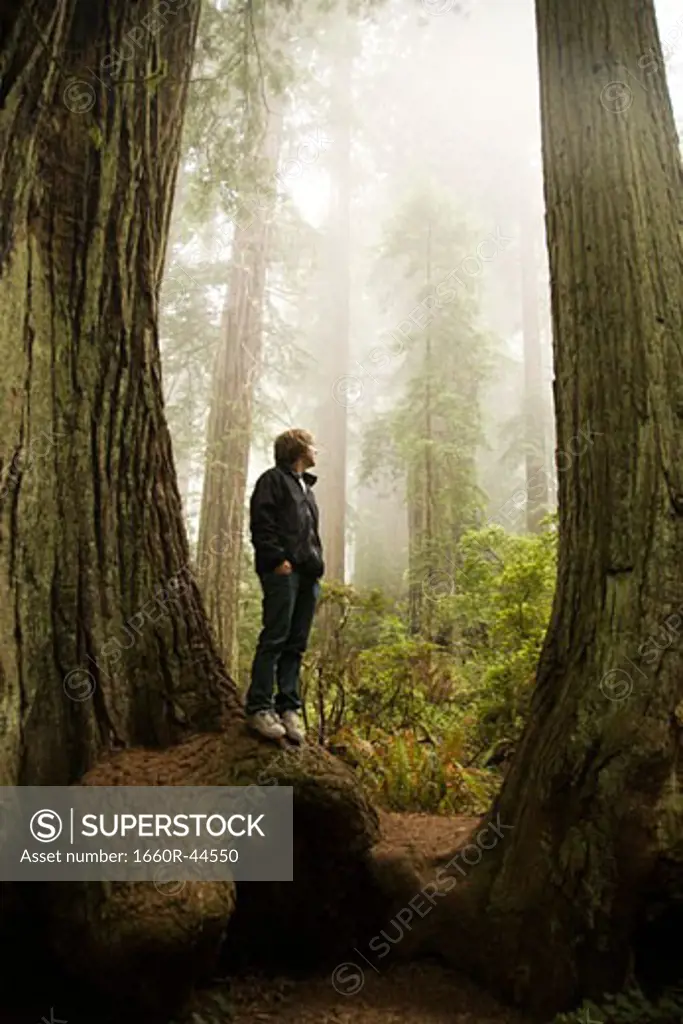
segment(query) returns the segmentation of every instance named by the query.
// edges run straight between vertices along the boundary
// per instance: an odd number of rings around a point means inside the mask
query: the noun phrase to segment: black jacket
[[[297,477],[288,467],[276,465],[262,474],[257,481],[250,502],[250,530],[255,553],[255,566],[258,574],[271,571],[285,560],[290,561],[294,569],[317,578],[324,574],[324,565],[319,529],[319,514],[316,500],[311,489],[318,477],[304,472],[303,478],[307,485],[305,494]]]

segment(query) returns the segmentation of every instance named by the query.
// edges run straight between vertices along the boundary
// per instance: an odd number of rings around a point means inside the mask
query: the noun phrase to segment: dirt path
[[[358,991],[345,997],[335,990],[330,977],[307,980],[303,982],[276,982],[264,992],[253,979],[242,979],[234,986],[233,995],[234,1014],[232,1024],[253,1024],[277,1021],[283,1024],[408,1024],[520,1024],[522,1018],[500,1005],[464,978],[433,964],[424,963],[395,966],[382,975],[374,974],[369,968]]]
[[[267,976],[233,976],[195,994],[190,1009],[171,1024],[528,1024],[528,1020],[501,1004],[462,975],[431,962],[388,963],[380,968],[365,961],[360,951],[349,951],[348,962],[327,973],[297,979]],[[480,819],[468,817],[436,817],[424,814],[397,814],[380,812],[381,840],[378,849],[387,852],[411,850],[432,864],[462,845],[476,828]],[[0,1024],[29,1024],[43,1017],[66,1020],[71,1024],[85,1024],[95,1018],[108,1023],[107,1008],[99,1005],[94,1015],[91,1006],[83,1016],[75,1006],[77,992],[49,987],[46,994],[33,991],[34,985],[23,991],[21,1008],[14,1013],[4,1006],[0,1012]],[[147,1024],[151,1022],[129,1015],[126,1024]]]
[[[304,981],[240,979],[233,982],[231,993],[232,1011],[231,1024],[361,1024],[524,1024],[524,1019],[497,1002],[462,976],[430,963],[397,965],[381,975],[374,974],[368,966],[361,989],[346,997],[335,990],[330,977],[310,979]]]
[[[326,975],[299,979],[250,976],[226,979],[226,986],[199,994],[195,1010],[182,1020],[184,1024],[276,1024],[437,1024],[525,1024],[525,1018],[499,1003],[465,977],[431,962],[392,964],[380,972],[355,951],[349,953],[349,961]],[[377,849],[386,852],[407,849],[425,857],[429,864],[451,853],[475,830],[480,819],[471,817],[437,817],[425,814],[403,814],[380,812],[381,841]]]
[[[420,813],[393,813],[380,811],[381,841],[375,849],[379,850],[390,849],[413,848],[430,862],[452,852],[475,830],[480,817],[458,816],[443,817]]]

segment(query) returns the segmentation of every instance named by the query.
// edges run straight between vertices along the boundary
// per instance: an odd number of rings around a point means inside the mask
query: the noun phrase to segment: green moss
[[[104,139],[101,131],[98,126],[95,124],[89,128],[88,134],[97,150],[101,150]]]

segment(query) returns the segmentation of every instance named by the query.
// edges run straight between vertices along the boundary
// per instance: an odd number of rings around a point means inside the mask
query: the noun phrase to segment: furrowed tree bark
[[[157,329],[158,297],[198,10],[197,2],[179,3],[154,35],[142,25],[154,5],[128,0],[118,7],[62,1],[53,8],[33,2],[19,12],[3,46],[2,164],[0,301],[5,312],[0,325],[2,473],[0,505],[1,703],[0,777],[4,783],[64,784],[80,776],[104,747],[135,744],[164,746],[199,728],[217,728],[224,707],[239,706],[212,645],[195,584],[188,571],[189,557],[161,392]],[[131,58],[115,68],[118,53]],[[110,73],[99,65],[108,56]]]
[[[660,899],[680,920],[683,843],[680,760],[683,686],[683,469],[680,458],[683,387],[680,344],[682,334],[681,163],[652,0],[633,8],[624,0],[537,0],[548,245],[551,265],[560,518],[558,584],[551,621],[540,661],[530,721],[490,819],[508,827],[471,858],[454,891],[439,901],[431,920],[428,943],[510,996],[546,1014],[568,1006],[580,997],[618,990],[634,967],[637,974],[644,915]]]
[[[208,626],[192,575],[162,398],[157,330],[158,297],[199,4],[181,3],[160,26],[152,2],[96,3],[38,0],[6,17],[0,52],[0,308],[0,350],[4,368],[0,399],[0,434],[3,444],[0,491],[0,775],[1,784],[61,785],[76,781],[107,749],[135,745],[165,747],[200,729],[218,729],[230,711],[238,722],[241,704],[212,646]],[[178,995],[197,964],[214,954],[234,903],[232,884],[209,883],[189,891],[163,928],[157,928],[163,896],[153,887],[120,886],[117,893],[138,898],[119,903],[128,953],[128,972],[102,967],[102,976],[124,985],[135,976],[130,957],[151,955],[167,966],[182,946],[187,971],[167,992]],[[60,938],[92,902],[100,907],[99,937],[114,938],[106,912],[111,890],[93,883],[70,889],[59,926],[39,928],[40,942]],[[48,890],[38,911],[46,926],[58,886]],[[32,892],[27,887],[19,923],[29,929]],[[8,926],[9,904],[3,899],[2,926]],[[149,977],[149,994],[161,992]]]
[[[315,866],[328,860],[318,838],[325,835],[343,854],[349,889],[363,878],[378,822],[352,777],[315,747],[271,769],[271,761],[284,752],[247,734],[241,701],[214,648],[197,583],[207,565],[191,567],[163,402],[157,330],[158,299],[199,5],[198,0],[168,1],[164,24],[157,0],[124,0],[113,6],[101,0],[36,0],[2,9],[0,64],[0,350],[4,371],[0,385],[0,782],[4,784],[195,785],[293,784],[295,791],[299,883],[279,888],[280,924],[290,926],[315,880]],[[198,975],[211,969],[235,903],[235,886],[227,882],[191,883],[172,899],[153,884],[92,884],[42,887],[40,904],[23,889],[20,924],[72,970],[84,969],[83,982],[127,1001],[126,1012],[169,1014]],[[349,899],[329,885],[332,903]],[[7,926],[8,904],[4,895],[0,926]]]
[[[268,255],[268,236],[275,198],[270,182],[266,193],[255,203],[247,204],[237,219],[223,326],[223,343],[219,351],[214,372],[198,543],[198,560],[208,568],[203,578],[202,591],[218,647],[230,672],[237,673],[240,580],[246,487],[251,440],[254,388],[260,372],[262,349],[262,317]],[[280,99],[269,97],[263,145],[264,164],[271,177],[275,175],[281,142],[283,110]],[[224,539],[214,552],[216,537]]]

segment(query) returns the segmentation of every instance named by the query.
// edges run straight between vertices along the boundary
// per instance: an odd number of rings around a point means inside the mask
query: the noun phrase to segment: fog
[[[413,463],[443,443],[462,487],[462,506],[443,528],[455,543],[463,528],[488,520],[515,532],[525,530],[525,462],[530,450],[550,482],[546,510],[554,509],[551,300],[545,244],[538,73],[533,3],[528,0],[473,2],[391,0],[355,10],[300,8],[278,22],[276,47],[269,19],[252,40],[257,59],[252,84],[222,79],[220,56],[200,42],[211,21],[203,20],[194,77],[214,76],[210,98],[196,85],[190,102],[188,141],[177,194],[162,313],[165,385],[173,440],[191,537],[197,536],[205,464],[212,370],[226,334],[220,311],[230,301],[229,268],[234,259],[234,202],[244,201],[253,214],[271,197],[259,342],[247,380],[251,442],[246,493],[271,460],[273,436],[290,426],[312,429],[321,449],[316,470],[323,518],[345,532],[345,577],[364,583],[387,583],[386,561],[404,573],[407,565],[407,483]],[[254,180],[254,167],[239,149],[247,118],[264,119],[267,106],[281,116],[276,175]],[[672,0],[660,0],[657,9],[668,83],[677,119],[683,119],[683,18]],[[624,68],[617,91],[595,99],[614,106],[614,117],[628,117],[628,90],[648,89],[647,70]],[[536,331],[537,395],[531,421],[529,381],[525,384],[525,331]],[[429,398],[430,438],[416,426],[422,414],[417,381],[422,371],[445,395]],[[445,310],[419,304],[449,275],[456,294]],[[288,85],[278,101],[270,74],[281,61]],[[198,129],[208,107],[221,111],[207,137]],[[434,471],[437,493],[445,477],[437,451]],[[385,566],[376,579],[367,566],[372,559]],[[208,5],[216,17],[230,5]],[[462,407],[446,398],[462,394]]]

